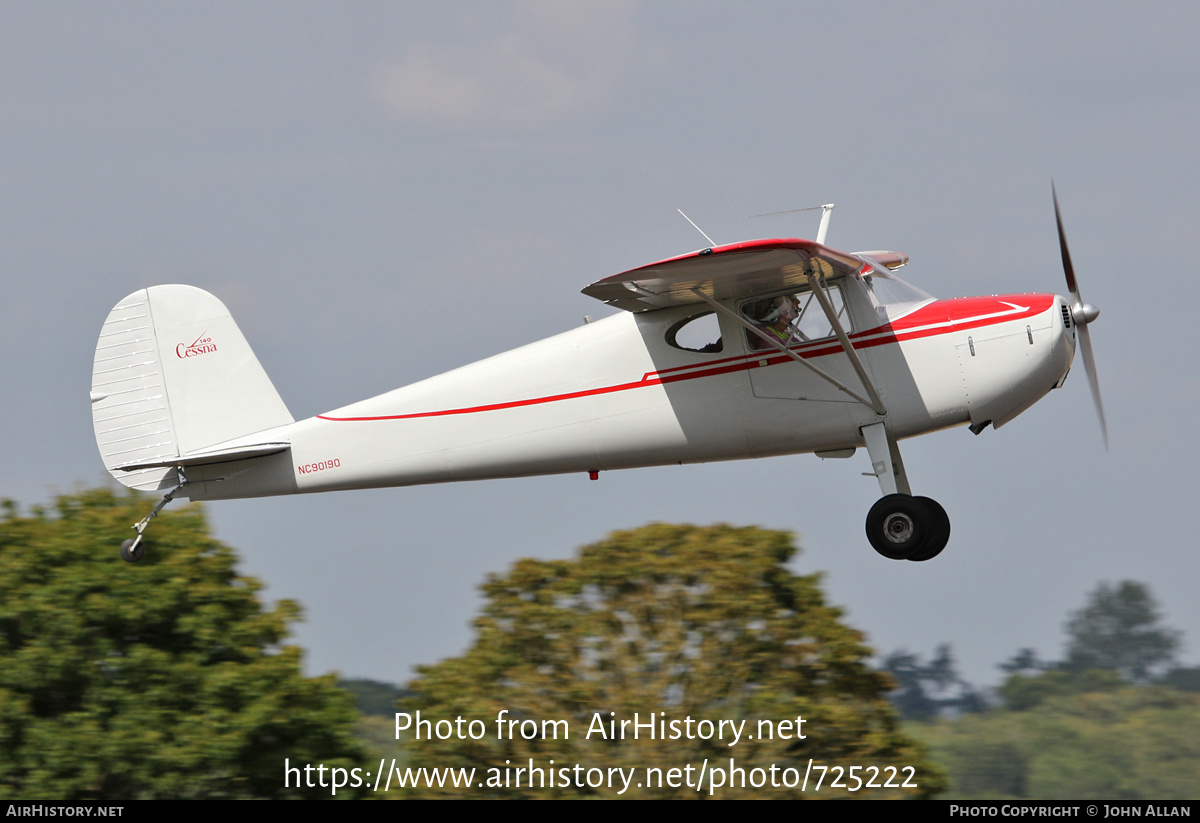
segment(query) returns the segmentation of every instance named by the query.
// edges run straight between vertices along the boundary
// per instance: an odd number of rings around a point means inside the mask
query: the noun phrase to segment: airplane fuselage
[[[811,452],[843,457],[864,444],[863,427],[883,420],[898,439],[963,424],[1001,426],[1063,382],[1074,352],[1074,335],[1062,296],[1031,294],[926,301],[897,312],[872,304],[862,285],[849,280],[843,288],[849,336],[888,410],[885,419],[777,350],[759,350],[738,323],[720,316],[720,352],[691,351],[669,343],[668,332],[690,317],[707,311],[694,305],[641,313],[622,313],[363,401],[225,444],[230,449],[256,440],[290,443],[288,451],[238,462],[191,467],[184,493],[193,499],[215,499],[619,469]],[[792,344],[793,352],[852,387],[857,380],[836,338]]]

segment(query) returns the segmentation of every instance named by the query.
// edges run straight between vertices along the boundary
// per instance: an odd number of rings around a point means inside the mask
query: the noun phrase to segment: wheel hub
[[[884,532],[887,539],[892,543],[901,544],[911,539],[915,528],[912,519],[907,514],[898,512],[888,515],[884,522]]]

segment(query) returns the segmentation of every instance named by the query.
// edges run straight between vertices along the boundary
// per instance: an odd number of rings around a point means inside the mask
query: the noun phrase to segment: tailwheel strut
[[[181,465],[176,470],[179,481],[177,485],[160,500],[149,514],[131,527],[137,531],[137,538],[127,539],[120,545],[120,553],[123,560],[130,563],[137,563],[143,556],[146,548],[142,544],[144,533],[149,524],[160,512],[188,483]]]

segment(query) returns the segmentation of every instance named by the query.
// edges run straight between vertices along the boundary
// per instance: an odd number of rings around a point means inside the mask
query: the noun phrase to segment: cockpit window
[[[720,353],[724,348],[718,319],[715,313],[710,310],[684,318],[673,325],[666,331],[666,342],[673,347],[683,350],[704,353]]]
[[[831,324],[814,293],[810,290],[803,291],[750,301],[742,306],[743,316],[769,337],[789,346],[833,337],[835,333]],[[841,290],[838,286],[830,284],[825,289],[841,326],[848,331],[851,326]],[[758,335],[747,331],[747,340],[751,350],[761,350],[771,348],[771,344]]]

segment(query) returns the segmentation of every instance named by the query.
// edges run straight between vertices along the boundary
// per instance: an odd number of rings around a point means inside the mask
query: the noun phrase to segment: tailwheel
[[[130,563],[136,563],[143,557],[145,549],[141,542],[141,534],[137,538],[124,541],[121,545],[120,552],[122,559]]]
[[[926,506],[930,513],[932,522],[932,529],[924,546],[906,559],[912,561],[925,561],[933,558],[940,554],[947,544],[950,536],[950,520],[943,507],[936,501],[927,497],[918,497],[913,498]]]

